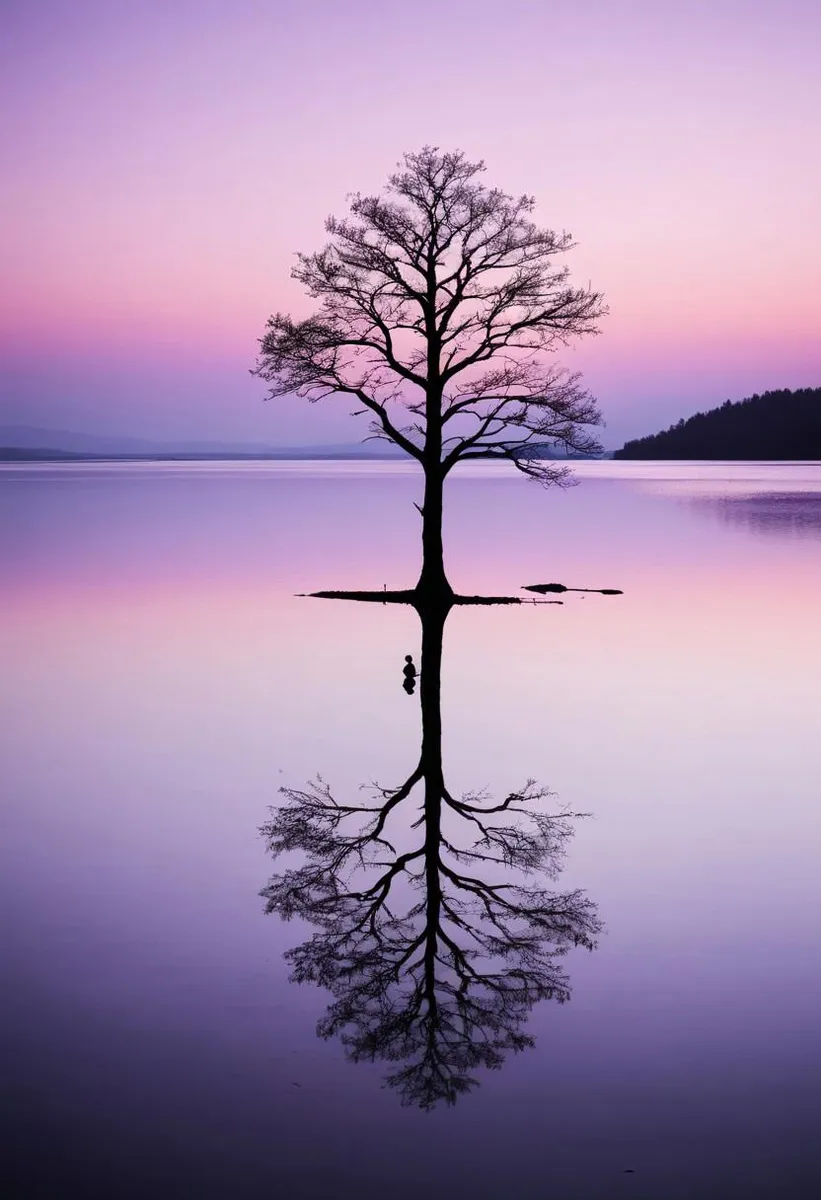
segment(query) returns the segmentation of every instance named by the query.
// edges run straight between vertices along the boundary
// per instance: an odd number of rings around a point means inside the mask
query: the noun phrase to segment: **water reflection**
[[[411,655],[405,655],[405,664],[403,668],[403,688],[408,695],[414,694],[416,686],[417,676],[416,668]]]
[[[802,538],[821,537],[821,492],[799,492],[795,493],[762,493],[746,495],[703,497],[693,501],[696,508],[733,525],[742,526],[758,534]]]
[[[454,597],[448,602],[425,602],[413,593],[350,593],[347,598],[413,605],[421,621],[421,664],[404,682],[419,686],[422,746],[415,767],[398,787],[375,787],[363,801],[342,800],[321,777],[301,789],[287,788],[262,832],[274,857],[298,853],[299,861],[274,875],[263,892],[268,913],[301,918],[315,927],[314,935],[288,952],[294,982],[316,982],[334,997],[318,1027],[320,1037],[339,1036],[351,1061],[384,1061],[394,1064],[386,1080],[405,1104],[429,1109],[441,1102],[450,1103],[477,1086],[476,1070],[501,1067],[506,1055],[534,1044],[524,1028],[530,1010],[539,1000],[567,1001],[571,987],[562,960],[572,946],[594,947],[601,927],[595,906],[581,890],[559,892],[546,886],[559,875],[576,814],[556,809],[549,792],[531,779],[497,802],[485,794],[452,795],[446,784],[442,757],[441,668],[444,626],[451,607],[467,603],[519,603],[510,597]]]

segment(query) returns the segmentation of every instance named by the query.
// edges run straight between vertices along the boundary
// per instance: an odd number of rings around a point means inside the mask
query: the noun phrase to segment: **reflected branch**
[[[430,1109],[442,1102],[451,1104],[478,1085],[477,1071],[500,1068],[507,1054],[535,1044],[524,1026],[532,1006],[542,1000],[568,1001],[571,989],[563,961],[571,947],[594,948],[601,926],[595,906],[581,890],[553,891],[545,883],[558,878],[578,814],[556,808],[552,794],[531,779],[497,803],[483,791],[455,797],[445,784],[442,758],[441,663],[444,624],[454,602],[422,604],[405,599],[405,593],[343,593],[333,596],[415,604],[422,626],[420,685],[422,744],[417,766],[395,787],[372,786],[364,802],[341,803],[321,777],[303,788],[281,788],[282,801],[261,831],[273,856],[298,854],[300,862],[274,875],[262,892],[268,913],[304,919],[315,927],[312,937],[287,952],[294,981],[320,984],[333,998],[317,1029],[322,1038],[339,1037],[351,1061],[383,1061],[394,1065],[386,1079],[405,1104]]]

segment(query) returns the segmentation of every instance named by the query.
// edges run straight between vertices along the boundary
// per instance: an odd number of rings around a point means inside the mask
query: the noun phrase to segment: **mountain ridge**
[[[408,457],[397,447],[385,441],[374,439],[365,442],[283,446],[268,445],[263,443],[227,443],[215,441],[197,441],[178,444],[159,442],[143,438],[98,435],[20,425],[0,426],[0,461],[11,462],[40,461],[215,461],[359,460],[372,461],[403,461]],[[541,458],[570,459],[575,457],[542,447]]]
[[[233,443],[207,440],[175,443],[128,436],[87,434],[22,425],[0,426],[0,459],[16,461],[34,461],[52,458],[67,459],[163,459],[231,458],[244,459],[355,458],[378,459],[404,457],[401,452],[383,443],[328,444],[281,446],[252,442]]]

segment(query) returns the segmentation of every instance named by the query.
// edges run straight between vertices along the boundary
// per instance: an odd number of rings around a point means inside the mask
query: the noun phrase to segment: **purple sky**
[[[820,5],[816,0],[590,0],[583,4],[545,0],[424,0],[402,5],[376,0],[5,0],[0,74],[3,220],[0,237],[3,296],[0,306],[0,422],[152,437],[306,442],[356,440],[363,426],[348,419],[346,403],[263,405],[264,384],[247,376],[267,314],[277,308],[309,311],[290,275],[293,251],[321,245],[325,215],[344,212],[347,192],[378,190],[402,152],[429,142],[486,160],[489,183],[537,196],[539,223],[571,231],[579,244],[569,260],[574,278],[604,291],[611,310],[600,336],[566,357],[599,398],[607,420],[606,444],[655,429],[695,410],[771,387],[821,385],[821,140]]]

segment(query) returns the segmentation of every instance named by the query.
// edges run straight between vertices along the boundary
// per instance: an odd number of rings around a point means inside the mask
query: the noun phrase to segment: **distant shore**
[[[296,461],[403,463],[413,461],[408,456],[394,453],[339,453],[317,450],[300,450],[296,452],[249,453],[231,452],[197,452],[111,453],[4,447],[0,446],[0,463],[36,462],[43,463],[68,462],[280,462]],[[560,462],[592,461],[588,458],[568,457],[555,460]]]
[[[301,461],[357,461],[398,462],[404,460],[396,455],[365,454],[361,455],[312,452],[259,454],[225,453],[130,453],[122,454],[77,452],[47,449],[35,450],[0,447],[0,462],[215,462],[219,461],[256,462]]]
[[[305,451],[293,454],[185,453],[122,454],[88,453],[44,450],[38,451],[11,449],[0,447],[0,466],[19,464],[47,464],[210,463],[270,463],[305,462],[408,465],[414,461],[406,456],[367,454],[338,454]],[[623,468],[635,467],[638,472],[654,464],[669,465],[718,466],[722,464],[740,466],[745,463],[775,466],[779,464],[821,464],[821,458],[767,458],[761,457],[716,459],[712,458],[627,459],[610,452],[596,458],[569,458],[558,460],[576,468],[592,465],[616,462]]]
[[[755,394],[739,402],[726,401],[721,406],[694,415],[661,432],[626,442],[613,456],[618,460],[814,461],[821,456],[821,388],[817,388],[784,389]]]

